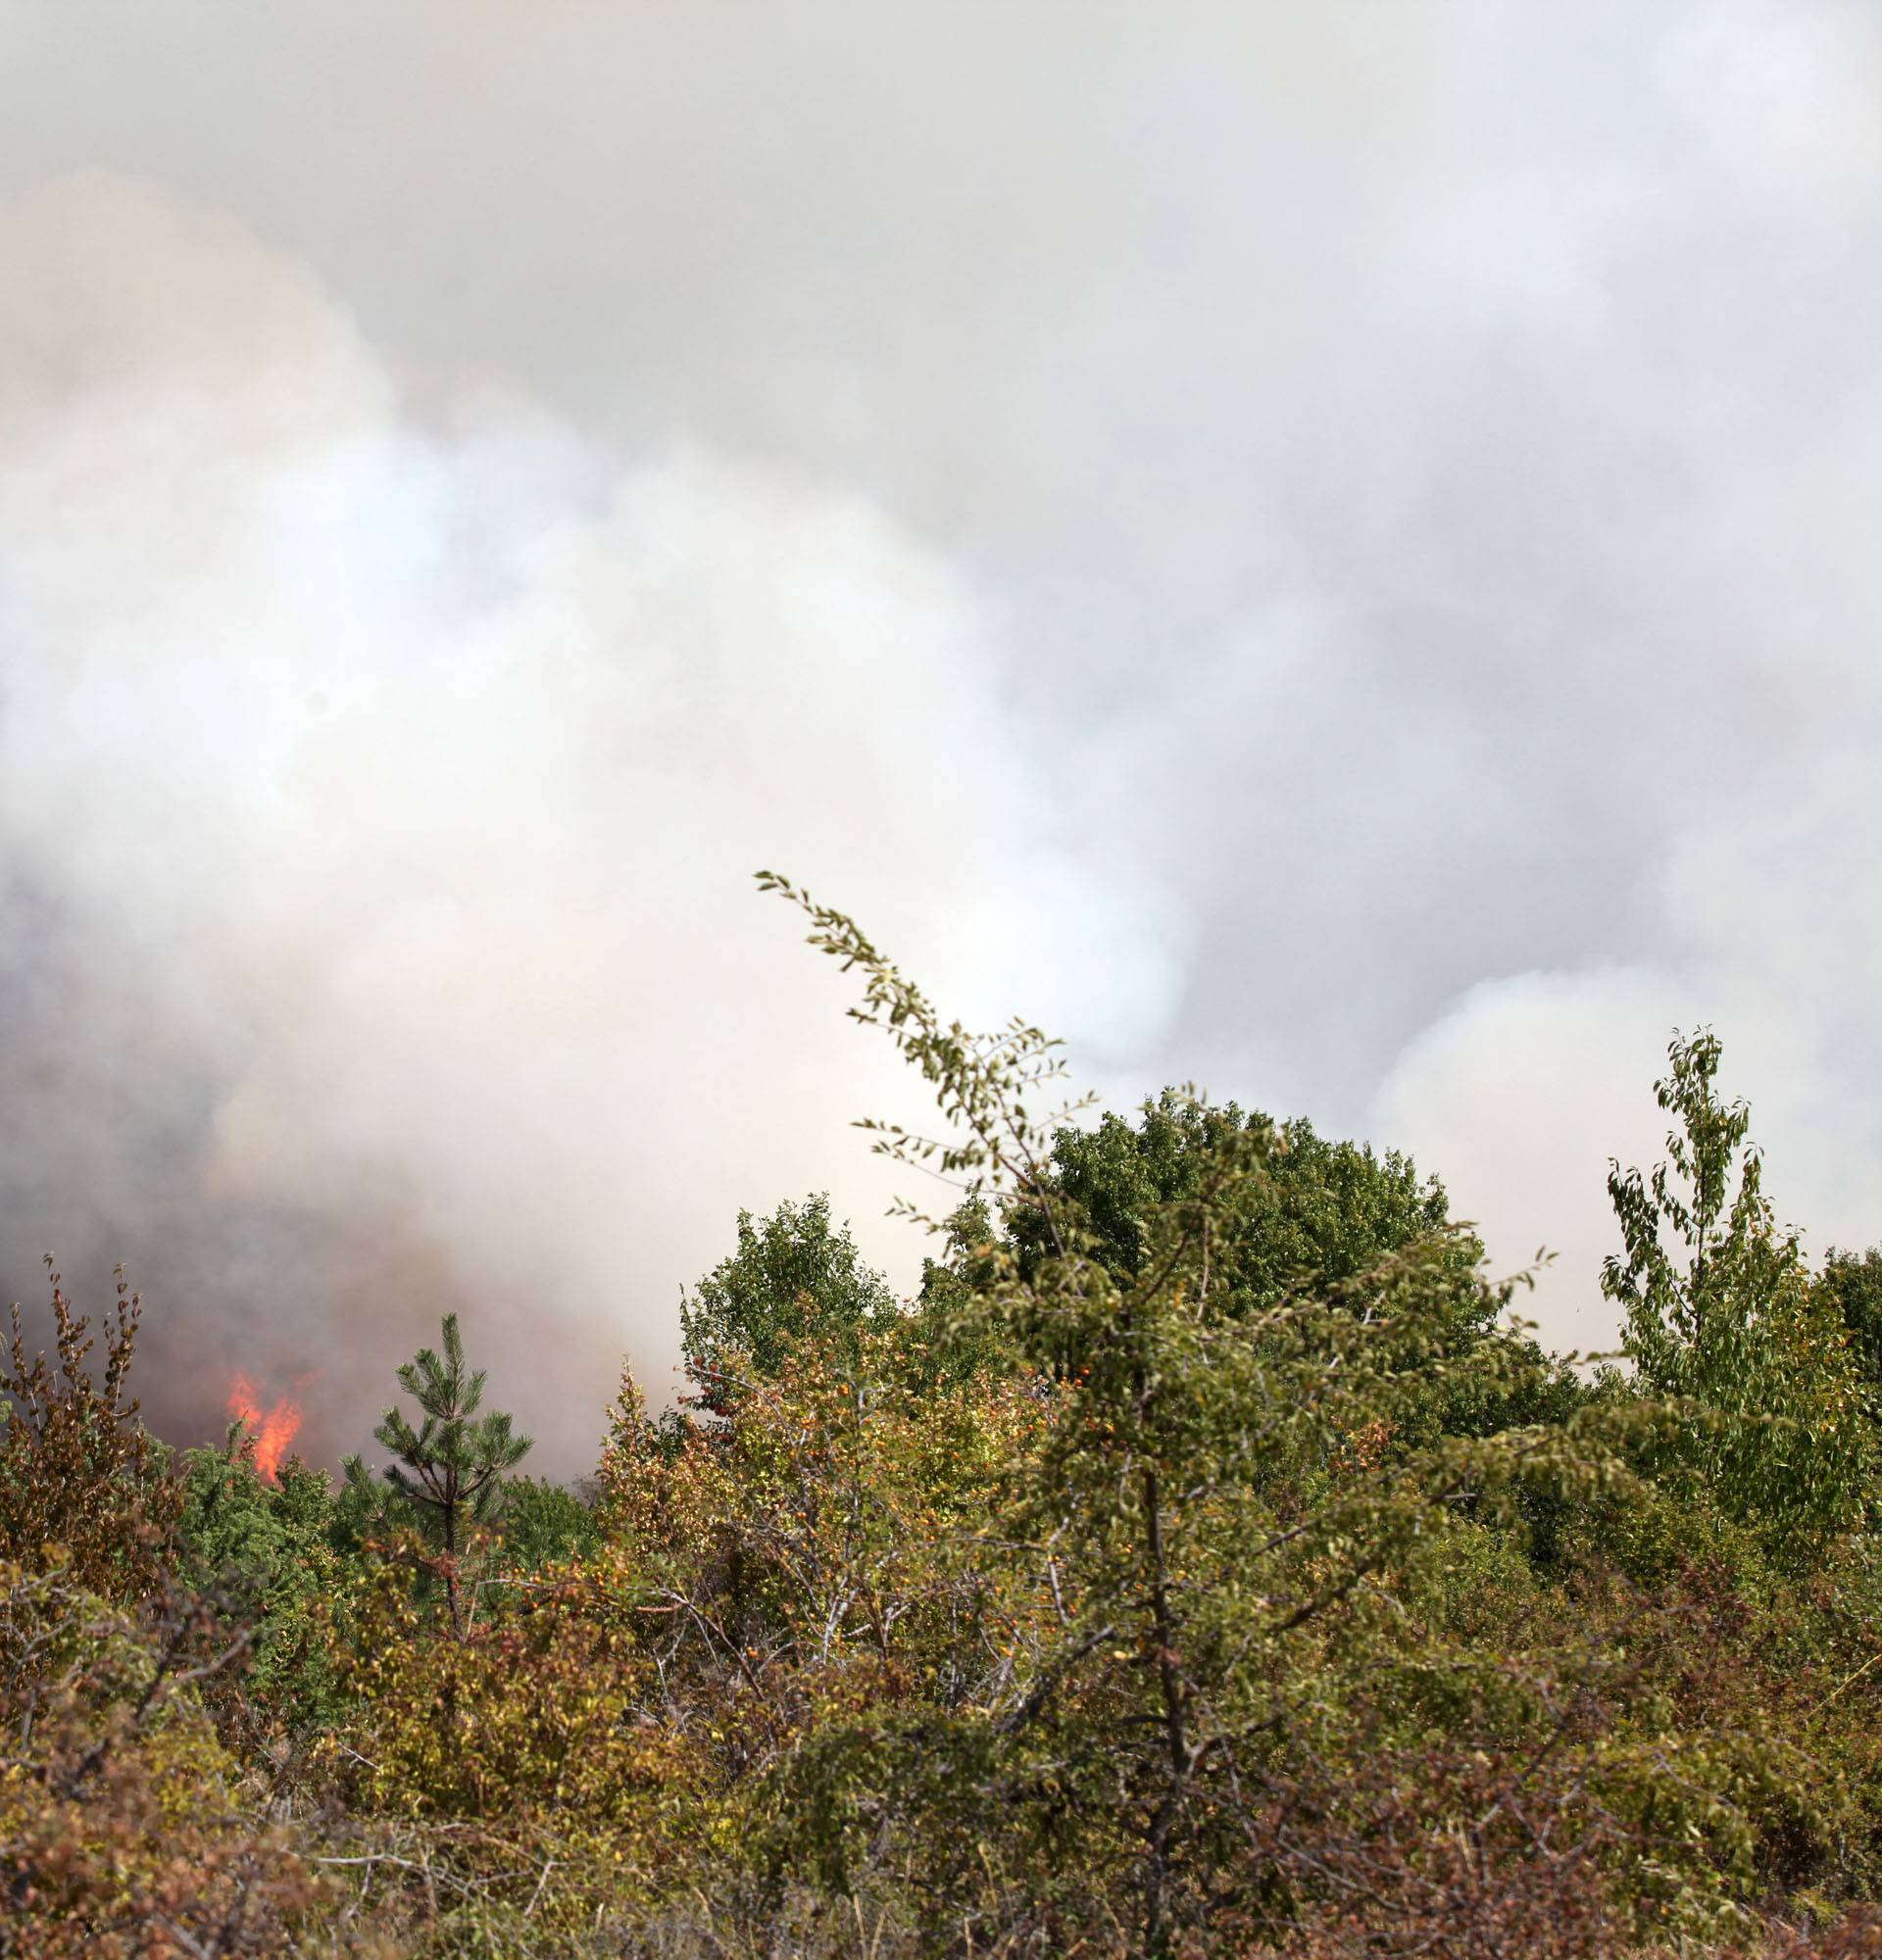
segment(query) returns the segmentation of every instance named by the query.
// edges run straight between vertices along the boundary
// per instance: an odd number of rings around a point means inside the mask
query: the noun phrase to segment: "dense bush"
[[[1882,1554],[1875,1542],[1878,1258],[1836,1254],[1815,1274],[1774,1221],[1709,1035],[1672,1044],[1668,1164],[1612,1178],[1621,1249],[1608,1270],[1631,1362],[1591,1382],[1508,1327],[1511,1299],[1410,1163],[1176,1093],[1086,1130],[1041,1112],[1058,1061],[1023,1024],[982,1039],[941,1019],[849,921],[785,888],[941,1105],[945,1136],[871,1125],[879,1148],[956,1184],[917,1299],[899,1304],[817,1199],[739,1221],[735,1249],[687,1299],[688,1395],[657,1414],[625,1378],[595,1477],[575,1493],[516,1474],[524,1447],[469,1364],[456,1324],[398,1375],[420,1415],[383,1414],[387,1478],[288,1464],[267,1479],[242,1435],[173,1458],[141,1429],[127,1392],[138,1305],[124,1290],[95,1381],[84,1328],[54,1279],[55,1357],[40,1363],[14,1340],[0,1458],[0,1954],[1213,1954],[1553,1956],[1882,1952],[1866,1908],[1882,1880]]]

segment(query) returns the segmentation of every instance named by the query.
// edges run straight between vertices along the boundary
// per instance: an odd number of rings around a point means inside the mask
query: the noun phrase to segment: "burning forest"
[[[545,1952],[933,1952],[1360,1955],[1854,1954],[1877,1949],[1873,1740],[1882,1692],[1868,1650],[1873,1508],[1882,1498],[1882,1251],[1811,1265],[1775,1218],[1715,1035],[1676,1036],[1656,1098],[1674,1125],[1665,1164],[1610,1178],[1616,1244],[1604,1284],[1625,1319],[1626,1371],[1579,1367],[1524,1333],[1441,1187],[1408,1160],[1173,1090],[1129,1115],[1051,1110],[1064,1059],[1024,1022],[979,1037],[943,1018],[847,916],[765,873],[860,987],[859,1008],[935,1092],[944,1132],[876,1131],[905,1171],[939,1160],[959,1189],[913,1298],[872,1270],[823,1196],[738,1220],[735,1245],[681,1301],[685,1392],[661,1410],[622,1373],[591,1478],[573,1490],[526,1474],[530,1450],[458,1313],[393,1376],[399,1395],[337,1480],[292,1453],[300,1410],[237,1374],[222,1442],[173,1453],[142,1429],[130,1389],[144,1307],[124,1279],[97,1341],[53,1273],[54,1355],[33,1358],[16,1323],[0,1441],[0,1633],[9,1643],[0,1871],[15,1911],[4,1949],[38,1953]]]
[[[1827,0],[1524,6],[1506,0],[148,0],[118,6],[0,4],[0,1960],[1882,1960],[1882,5]]]

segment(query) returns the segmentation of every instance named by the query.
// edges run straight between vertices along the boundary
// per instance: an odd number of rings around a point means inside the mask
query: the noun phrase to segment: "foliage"
[[[1710,1037],[1674,1042],[1668,1165],[1612,1178],[1623,1250],[1609,1268],[1635,1366],[1589,1382],[1508,1324],[1515,1287],[1483,1278],[1478,1248],[1409,1162],[1176,1092],[1086,1130],[1055,1104],[1059,1051],[1025,1022],[983,1037],[944,1018],[846,916],[770,878],[862,985],[858,1017],[884,1030],[936,1093],[939,1133],[867,1124],[879,1151],[952,1185],[916,1299],[897,1303],[818,1200],[740,1222],[733,1251],[685,1302],[693,1395],[657,1413],[624,1376],[594,1480],[576,1492],[512,1474],[528,1444],[482,1404],[456,1328],[398,1373],[423,1419],[386,1415],[387,1481],[289,1464],[268,1484],[240,1433],[171,1464],[130,1413],[130,1298],[95,1391],[68,1309],[55,1366],[13,1355],[0,1530],[0,1954],[743,1955],[1491,1956],[1838,1955],[1882,1952],[1882,1554],[1869,1531],[1879,1255],[1835,1254],[1810,1275],[1762,1198],[1743,1107],[1720,1102]]]
[[[0,1558],[38,1571],[57,1564],[81,1585],[111,1599],[135,1598],[161,1583],[178,1496],[167,1476],[164,1453],[138,1421],[138,1402],[127,1391],[142,1303],[120,1267],[101,1378],[94,1380],[85,1363],[95,1344],[87,1319],[76,1314],[47,1254],[56,1364],[41,1352],[28,1359],[20,1308],[13,1305],[10,1352],[0,1367],[0,1393],[8,1417],[0,1433]]]
[[[908,1310],[894,1326],[896,1366],[910,1384],[947,1382],[960,1387],[983,1372],[994,1374],[1021,1364],[993,1319],[982,1310],[982,1297],[997,1283],[1003,1254],[1012,1255],[987,1202],[978,1196],[966,1200],[941,1222],[942,1256],[924,1258],[920,1288]]]
[[[213,1595],[190,1597],[168,1586],[133,1616],[84,1589],[74,1566],[55,1564],[36,1574],[0,1565],[0,1954],[119,1960],[149,1954],[268,1955],[278,1953],[318,1896],[309,1864],[240,1782],[240,1767],[219,1740],[201,1695],[203,1687],[243,1657],[248,1634]]]
[[[848,1227],[832,1229],[828,1195],[819,1193],[797,1204],[783,1202],[772,1216],[757,1221],[748,1210],[738,1214],[736,1249],[680,1304],[680,1329],[689,1371],[708,1409],[723,1414],[745,1371],[765,1376],[775,1373],[792,1344],[814,1333],[821,1344],[848,1347],[865,1328],[893,1318],[898,1308],[885,1279],[863,1263]]]
[[[1272,1304],[1301,1280],[1337,1284],[1352,1279],[1408,1245],[1444,1233],[1450,1225],[1447,1195],[1435,1179],[1420,1183],[1411,1159],[1393,1151],[1380,1157],[1368,1146],[1324,1140],[1306,1119],[1282,1123],[1171,1089],[1143,1104],[1136,1125],[1107,1113],[1093,1130],[1059,1129],[1052,1143],[1052,1183],[1080,1208],[1094,1236],[1093,1254],[1119,1281],[1137,1276],[1144,1266],[1148,1221],[1160,1205],[1196,1196],[1208,1184],[1213,1162],[1242,1151],[1262,1171],[1258,1186],[1247,1194],[1234,1243],[1218,1248],[1215,1283],[1226,1291],[1230,1310],[1253,1310]],[[1482,1253],[1477,1241],[1461,1233],[1450,1242],[1464,1310],[1483,1304],[1470,1279]],[[1023,1210],[1015,1219],[1015,1238],[1024,1254],[1038,1255],[1043,1236],[1035,1213]]]
[[[235,1431],[223,1449],[193,1448],[182,1455],[179,1568],[199,1585],[244,1602],[256,1621],[256,1640],[244,1679],[246,1690],[268,1719],[297,1728],[337,1714],[335,1672],[324,1640],[325,1611],[341,1584],[345,1563],[333,1544],[336,1502],[327,1477],[291,1457],[271,1485],[255,1469],[252,1440]]]
[[[1731,1515],[1763,1521],[1772,1535],[1802,1549],[1809,1537],[1850,1527],[1859,1515],[1874,1451],[1843,1318],[1826,1289],[1810,1284],[1794,1231],[1780,1231],[1761,1184],[1761,1158],[1747,1142],[1751,1113],[1743,1101],[1726,1103],[1715,1091],[1722,1047],[1709,1030],[1670,1042],[1671,1074],[1655,1086],[1659,1104],[1676,1119],[1667,1139],[1668,1159],[1648,1175],[1614,1164],[1608,1182],[1625,1249],[1606,1262],[1603,1289],[1625,1312],[1624,1347],[1647,1390],[1688,1405],[1673,1452]]]
[[[1848,1337],[1852,1360],[1859,1375],[1871,1413],[1882,1414],[1882,1250],[1872,1249],[1860,1255],[1831,1248],[1816,1282],[1824,1306],[1838,1321]]]
[[[506,1484],[502,1526],[504,1565],[512,1570],[529,1574],[593,1553],[600,1544],[600,1530],[590,1505],[573,1492],[546,1480],[516,1478]]]
[[[453,1632],[463,1637],[466,1609],[461,1562],[481,1528],[493,1524],[505,1505],[506,1476],[531,1447],[531,1439],[514,1434],[511,1415],[494,1410],[477,1419],[487,1373],[468,1370],[456,1313],[442,1321],[443,1356],[427,1347],[397,1370],[400,1385],[419,1404],[423,1420],[418,1431],[396,1406],[386,1409],[374,1436],[398,1460],[384,1468],[384,1476],[401,1504],[397,1515],[415,1518],[439,1554],[432,1565],[444,1584]],[[371,1486],[361,1458],[354,1456],[343,1467],[358,1500]]]
[[[1083,1858],[1140,1896],[1143,1944],[1162,1951],[1222,1886],[1278,1737],[1287,1735],[1309,1681],[1321,1681],[1354,1623],[1363,1624],[1382,1578],[1445,1543],[1461,1507],[1481,1505],[1536,1468],[1590,1489],[1613,1481],[1614,1465],[1567,1430],[1401,1447],[1401,1434],[1439,1370],[1500,1367],[1506,1354],[1486,1340],[1456,1364],[1459,1263],[1455,1240],[1435,1227],[1372,1268],[1310,1292],[1274,1288],[1266,1299],[1243,1277],[1263,1250],[1260,1222],[1277,1216],[1269,1126],[1170,1098],[1148,1113],[1145,1151],[1119,1127],[1099,1134],[1113,1160],[1147,1166],[1126,1217],[1114,1201],[1123,1179],[1093,1173],[1093,1158],[1029,1117],[1007,1058],[1045,1053],[1024,1029],[1008,1042],[948,1029],[845,916],[784,887],[813,918],[813,943],[865,975],[865,1011],[917,1059],[966,1135],[936,1144],[888,1131],[885,1146],[900,1161],[969,1170],[1008,1209],[1019,1249],[986,1298],[988,1314],[1051,1388],[1040,1447],[1012,1481],[1000,1534],[1020,1551],[1031,1593],[1055,1611],[1025,1628],[1006,1698],[984,1711],[983,1775],[1011,1829],[1038,1831],[1040,1856],[1074,1833]],[[1049,1799],[1032,1825],[1013,1784],[1032,1778],[1040,1746],[1053,1760]],[[1464,1322],[1487,1329],[1506,1298],[1488,1295]],[[1095,1220],[1088,1194],[1110,1207]]]

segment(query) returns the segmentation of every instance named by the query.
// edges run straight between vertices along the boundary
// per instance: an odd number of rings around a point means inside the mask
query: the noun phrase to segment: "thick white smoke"
[[[114,179],[53,185],[0,215],[0,835],[5,852],[8,1123],[3,1154],[15,1287],[28,1231],[91,1261],[121,1249],[163,1302],[151,1345],[164,1416],[201,1431],[235,1364],[278,1388],[319,1367],[317,1441],[369,1420],[387,1368],[441,1305],[457,1303],[530,1421],[573,1424],[544,1451],[562,1469],[585,1460],[619,1354],[665,1369],[677,1289],[726,1248],[733,1211],[828,1184],[882,1208],[843,1122],[882,1083],[878,1058],[836,1013],[841,992],[749,877],[772,861],[841,898],[939,985],[988,997],[989,961],[1030,936],[1026,918],[1117,919],[1115,896],[1068,892],[993,695],[985,625],[964,580],[867,505],[779,470],[684,448],[621,468],[526,406],[488,396],[409,402],[339,305],[231,223]],[[1123,928],[1087,956],[1155,1013],[1159,955]]]
[[[1373,1124],[1438,1163],[1511,1263],[1546,1244],[1558,1257],[1531,1309],[1558,1339],[1605,1346],[1610,1335],[1592,1282],[1616,1237],[1599,1187],[1607,1158],[1645,1165],[1663,1156],[1666,1119],[1650,1097],[1670,1028],[1708,1019],[1726,1040],[1726,1093],[1752,1092],[1755,1141],[1766,1152],[1765,1189],[1813,1252],[1873,1244],[1882,1225],[1882,1121],[1872,1097],[1882,1064],[1882,1037],[1872,1004],[1882,992],[1882,826],[1871,772],[1844,757],[1773,805],[1758,799],[1733,811],[1726,796],[1670,852],[1662,901],[1668,932],[1681,950],[1655,966],[1527,973],[1479,984],[1407,1049],[1374,1100]],[[1869,718],[1873,687],[1845,696],[1845,711]]]

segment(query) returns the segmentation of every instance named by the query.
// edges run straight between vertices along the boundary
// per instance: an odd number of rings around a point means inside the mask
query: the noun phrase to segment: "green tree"
[[[1648,1175],[1611,1160],[1608,1184],[1624,1249],[1605,1261],[1602,1291],[1624,1310],[1623,1347],[1647,1392],[1689,1405],[1674,1451],[1732,1515],[1768,1526],[1776,1543],[1850,1524],[1858,1512],[1870,1464],[1857,1379],[1841,1314],[1829,1293],[1811,1286],[1795,1231],[1780,1228],[1762,1188],[1761,1154],[1749,1140],[1751,1113],[1744,1100],[1723,1101],[1716,1087],[1723,1046],[1709,1029],[1669,1042],[1670,1074],[1656,1084],[1657,1102],[1674,1120],[1666,1139],[1668,1156]]]
[[[1310,1295],[1364,1312],[1370,1299],[1362,1281],[1385,1261],[1418,1248],[1422,1287],[1442,1311],[1443,1352],[1456,1358],[1500,1347],[1497,1368],[1431,1373],[1422,1408],[1401,1412],[1401,1433],[1485,1434],[1565,1415],[1580,1398],[1573,1371],[1549,1365],[1539,1347],[1495,1325],[1501,1296],[1479,1282],[1482,1243],[1451,1220],[1448,1195],[1436,1177],[1420,1178],[1412,1159],[1400,1152],[1322,1137],[1306,1118],[1282,1122],[1170,1087],[1142,1105],[1135,1123],[1108,1113],[1091,1129],[1062,1128],[1055,1136],[1043,1189],[1075,1204],[1091,1236],[1091,1253],[1121,1286],[1144,1275],[1150,1223],[1167,1206],[1197,1198],[1225,1165],[1243,1166],[1235,1224],[1213,1250],[1210,1280],[1216,1310],[1229,1317],[1260,1316],[1291,1295]],[[1023,1204],[1011,1211],[1013,1242],[1029,1275],[1049,1253],[1049,1236],[1039,1207]]]
[[[1882,1249],[1872,1248],[1860,1255],[1833,1248],[1827,1253],[1816,1285],[1848,1335],[1852,1355],[1862,1379],[1872,1413],[1882,1414]]]
[[[894,1327],[891,1350],[899,1377],[914,1387],[961,1386],[982,1370],[999,1370],[1015,1359],[1010,1348],[999,1341],[980,1298],[1002,1272],[1002,1234],[984,1198],[975,1197],[964,1202],[942,1222],[943,1256],[924,1258],[921,1283],[909,1310]]]
[[[1262,1176],[1234,1244],[1219,1249],[1215,1283],[1225,1289],[1229,1305],[1250,1309],[1270,1303],[1303,1280],[1340,1282],[1370,1269],[1385,1255],[1450,1227],[1447,1194],[1435,1178],[1420,1181],[1412,1160],[1396,1151],[1377,1155],[1370,1146],[1323,1139],[1306,1119],[1281,1123],[1231,1104],[1216,1107],[1172,1087],[1143,1103],[1137,1123],[1107,1113],[1093,1130],[1062,1129],[1053,1139],[1050,1186],[1080,1206],[1095,1236],[1093,1252],[1116,1278],[1128,1280],[1144,1269],[1146,1221],[1158,1205],[1190,1197],[1206,1184],[1215,1161],[1239,1153],[1259,1163]],[[1044,1249],[1040,1215],[1023,1207],[1015,1218],[1015,1239],[1028,1258]],[[1452,1257],[1465,1281],[1481,1254],[1474,1239],[1459,1237]]]
[[[592,1506],[574,1492],[542,1478],[516,1478],[509,1483],[503,1525],[504,1562],[511,1569],[526,1573],[591,1553],[599,1544],[599,1527]]]
[[[784,1201],[773,1215],[760,1220],[746,1210],[739,1213],[736,1250],[700,1282],[692,1297],[682,1299],[680,1319],[688,1372],[706,1408],[723,1414],[736,1392],[736,1375],[747,1369],[760,1376],[774,1375],[793,1344],[813,1332],[827,1348],[848,1353],[862,1329],[894,1321],[900,1308],[885,1279],[863,1262],[848,1226],[832,1227],[828,1196],[820,1193],[798,1204]]]
[[[342,1562],[331,1542],[335,1500],[327,1474],[293,1457],[281,1466],[277,1483],[265,1483],[255,1470],[252,1439],[244,1438],[237,1427],[223,1448],[193,1448],[183,1453],[178,1537],[185,1574],[195,1584],[240,1601],[255,1618],[255,1641],[245,1690],[297,1723],[330,1716],[337,1694],[330,1655],[317,1629],[317,1607],[336,1589]]]
[[[397,1370],[401,1388],[418,1402],[424,1420],[417,1431],[396,1405],[385,1410],[374,1439],[398,1459],[382,1473],[396,1495],[440,1553],[436,1566],[443,1578],[454,1634],[465,1631],[460,1563],[477,1529],[494,1523],[504,1507],[507,1475],[532,1447],[532,1439],[513,1433],[513,1417],[497,1410],[479,1416],[487,1372],[468,1370],[456,1313],[442,1321],[443,1356],[427,1347]],[[363,1496],[371,1487],[362,1459],[355,1454],[344,1465],[349,1486]]]

